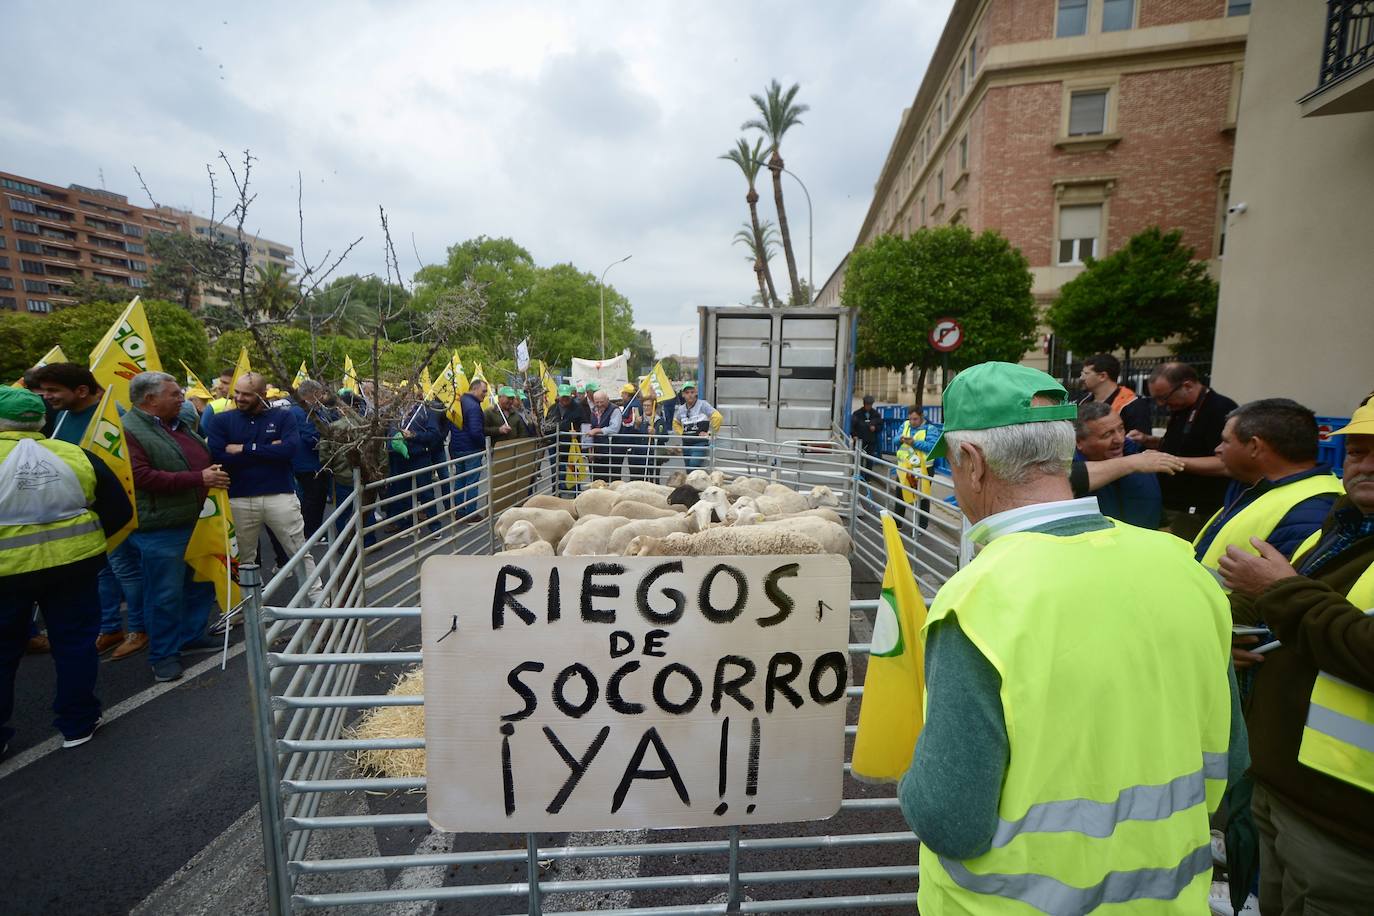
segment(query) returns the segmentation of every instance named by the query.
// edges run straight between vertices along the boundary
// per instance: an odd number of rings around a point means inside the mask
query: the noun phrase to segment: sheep
[[[735,501],[736,509],[748,506],[766,517],[770,517],[795,513],[812,508],[806,496],[791,490],[781,484],[769,484],[766,492],[757,496],[743,496]]]
[[[668,498],[668,503],[670,507],[675,505],[690,509],[700,498],[698,491],[690,485],[682,484],[674,489]]]
[[[715,486],[711,486],[702,491],[699,495],[699,501],[709,503],[715,508],[718,521],[725,521],[730,507],[730,499],[722,488]]]
[[[497,552],[493,556],[555,556],[554,546],[543,540],[536,540],[524,546],[505,549]]]
[[[687,474],[685,470],[674,470],[668,477],[665,483],[672,491],[685,485]]]
[[[503,539],[514,524],[519,521],[530,521],[539,533],[539,538],[553,544],[558,542],[576,524],[572,514],[560,509],[513,507],[502,513],[495,525],[496,535]]]
[[[634,520],[614,530],[607,539],[606,548],[608,553],[614,555],[624,555],[629,544],[635,537],[642,536],[660,537],[675,533],[691,533],[698,530],[695,520],[691,515],[674,515],[669,518]]]
[[[811,508],[830,507],[838,507],[839,500],[830,487],[823,485],[815,485],[806,497]]]
[[[624,496],[636,493],[645,493],[665,497],[670,494],[673,488],[649,481],[634,480],[630,481],[617,481],[612,483],[610,488],[619,492]]]
[[[558,545],[558,554],[564,556],[599,556],[608,554],[607,542],[611,534],[620,527],[631,523],[631,520],[617,516],[598,516],[581,519],[563,538]]]
[[[725,475],[723,471],[716,470],[709,472],[708,476],[711,486],[719,487],[723,487],[725,483]]]
[[[808,536],[781,528],[751,526],[742,528],[715,528],[693,534],[671,534],[661,538],[645,535],[633,538],[627,547],[626,556],[703,556],[803,554],[819,554],[824,552],[820,544]]]
[[[633,498],[622,498],[611,509],[608,515],[631,519],[644,519],[677,518],[681,517],[681,513],[669,508],[660,508],[647,502],[643,502]]]
[[[619,495],[621,501],[632,500],[639,502],[661,509],[667,509],[669,504],[668,500],[672,491],[666,488],[662,488],[655,484],[639,481],[631,481],[611,490]]]
[[[538,541],[543,540],[534,524],[527,520],[515,520],[508,528],[502,540],[503,547],[509,549],[527,546]]]
[[[536,494],[526,499],[522,506],[528,508],[561,509],[568,512],[576,517],[575,501],[570,498],[563,498],[546,494]]]
[[[843,526],[827,519],[813,516],[795,516],[790,518],[775,520],[765,520],[753,527],[789,531],[813,539],[822,546],[823,552],[844,555],[849,553],[851,546],[850,536]]]
[[[737,503],[734,507],[736,515],[735,520],[730,524],[734,527],[739,527],[753,525],[759,523],[764,518],[751,503],[747,503],[740,505]]]
[[[768,482],[762,478],[741,476],[737,476],[723,487],[733,500],[745,496],[762,494]]]
[[[584,491],[575,498],[575,507],[579,518],[587,516],[606,516],[621,497],[617,491],[601,488]]]
[[[686,484],[699,492],[712,485],[709,473],[702,469],[696,469],[687,474],[685,481]]]

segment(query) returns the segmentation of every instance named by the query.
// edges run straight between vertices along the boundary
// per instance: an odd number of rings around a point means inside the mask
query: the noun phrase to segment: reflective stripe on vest
[[[16,549],[84,535],[101,530],[101,523],[95,518],[78,519],[76,523],[62,527],[46,528],[21,535],[5,536],[0,533],[0,550]]]
[[[1251,536],[1267,540],[1284,516],[1301,502],[1322,495],[1341,495],[1344,491],[1340,479],[1331,474],[1323,474],[1298,480],[1269,490],[1224,523],[1213,538],[1200,561],[1205,566],[1215,571],[1219,568],[1219,560],[1228,546],[1235,546],[1254,555],[1259,555],[1249,540]],[[1210,519],[1193,543],[1195,548],[1225,511],[1225,506]]]
[[[0,525],[0,577],[61,566],[105,553],[106,541],[102,527],[96,515],[89,509],[71,518],[47,524]],[[0,432],[0,462],[10,453],[19,438],[32,438],[68,465],[76,475],[88,504],[94,501],[96,480],[95,471],[85,453],[77,446],[61,441],[45,439],[40,434],[23,432]]]
[[[1002,535],[943,586],[931,606],[927,627],[951,617],[1001,677],[1000,697],[1010,747],[998,803],[998,823],[987,852],[961,861],[923,850],[918,907],[933,916],[964,914],[1086,913],[1103,904],[1150,901],[1134,912],[1177,915],[1204,912],[1212,867],[1208,815],[1219,806],[1227,776],[1230,700],[1227,678],[1231,621],[1227,600],[1209,573],[1194,561],[1187,543],[1158,532],[1118,524],[1112,528],[1064,537],[1028,532]],[[1116,594],[1110,608],[1080,601],[1107,581],[1122,581],[1141,564],[1159,572],[1146,585]],[[929,696],[928,702],[959,700]]]

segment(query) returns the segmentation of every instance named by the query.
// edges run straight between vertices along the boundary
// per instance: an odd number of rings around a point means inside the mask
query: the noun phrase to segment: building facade
[[[249,267],[249,279],[253,278],[255,268],[266,269],[276,267],[289,274],[294,270],[294,249],[289,245],[246,233],[242,241],[247,248]],[[163,207],[161,211],[184,221],[189,232],[204,238],[212,237],[222,242],[235,243],[238,235],[232,228],[222,223],[213,224],[209,219],[187,211]],[[200,300],[202,306],[228,307],[231,303],[223,290],[216,290],[202,286]]]
[[[147,285],[152,260],[147,245],[149,236],[158,232],[173,232],[187,228],[184,222],[167,214],[131,205],[124,195],[74,184],[64,187],[0,171],[0,311],[42,315],[75,302],[67,290],[78,277],[129,289],[131,297]]]
[[[1245,64],[1246,84],[1236,151],[1226,256],[1222,270],[1213,378],[1218,389],[1239,400],[1275,396],[1291,397],[1323,416],[1347,417],[1374,386],[1369,357],[1374,353],[1374,287],[1370,283],[1371,217],[1374,213],[1374,5],[1351,0],[1293,3],[1267,1],[1256,6]]]
[[[1027,257],[1034,276],[1033,293],[1042,308],[1052,302],[1059,288],[1083,270],[1084,256],[1102,257],[1122,247],[1131,236],[1151,226],[1182,230],[1185,243],[1216,269],[1225,244],[1226,214],[1250,4],[1241,0],[957,0],[912,105],[904,111],[856,243],[862,245],[883,234],[910,234],[922,227],[954,224],[999,231]],[[911,398],[910,373],[864,370],[858,385],[894,400]],[[1026,355],[1026,363],[1046,368],[1052,341]],[[821,295],[839,296],[843,274],[832,277]]]

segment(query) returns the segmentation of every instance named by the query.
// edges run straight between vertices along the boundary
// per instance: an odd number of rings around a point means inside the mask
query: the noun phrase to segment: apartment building
[[[290,274],[294,269],[294,249],[290,245],[245,233],[243,243],[247,248],[249,263],[249,276],[251,280],[255,268],[278,267]],[[187,211],[164,207],[158,211],[185,222],[188,231],[202,237],[213,237],[222,242],[236,243],[237,237],[235,229],[222,223],[213,225],[209,219]],[[225,306],[230,304],[225,291],[202,287],[200,299],[202,305]]]
[[[999,231],[1027,257],[1034,275],[1033,293],[1042,307],[1053,301],[1059,288],[1082,270],[1084,256],[1104,257],[1151,224],[1183,231],[1184,241],[1215,268],[1225,246],[1227,201],[1250,9],[1248,0],[956,0],[915,98],[902,115],[856,243],[862,245],[883,234],[910,234],[921,227],[954,224]],[[909,400],[912,374],[864,369],[858,385],[890,400]],[[837,269],[818,299],[837,298],[844,279]],[[1025,362],[1046,368],[1052,341],[1027,355]]]
[[[124,195],[74,184],[64,187],[0,171],[0,310],[42,315],[75,301],[66,293],[73,280],[84,278],[130,289],[131,296],[146,286],[151,260],[147,247],[148,236],[158,232],[174,232],[185,228],[185,223],[173,217],[130,204]]]

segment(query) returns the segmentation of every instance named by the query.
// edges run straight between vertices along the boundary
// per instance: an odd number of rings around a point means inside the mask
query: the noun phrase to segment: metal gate
[[[270,907],[273,914],[336,906],[396,904],[407,901],[509,901],[510,912],[588,912],[544,906],[550,895],[630,892],[641,904],[594,910],[622,914],[694,914],[909,909],[915,903],[917,841],[902,821],[892,787],[865,787],[848,777],[840,813],[831,821],[690,831],[659,831],[636,838],[493,837],[490,849],[334,858],[312,857],[312,836],[322,831],[428,828],[425,813],[321,815],[321,801],[330,795],[424,791],[425,779],[367,777],[337,772],[340,754],[379,749],[422,749],[423,737],[359,739],[345,732],[348,717],[381,706],[423,705],[423,697],[355,693],[361,672],[419,665],[420,652],[372,648],[388,631],[418,624],[419,566],[429,555],[490,553],[496,543],[492,516],[513,493],[552,492],[557,451],[554,439],[490,445],[480,462],[464,458],[364,486],[360,480],[305,548],[318,556],[315,574],[289,591],[294,572],[304,569],[302,550],[264,590],[255,567],[243,566],[244,609]],[[853,564],[881,577],[884,559],[878,513],[903,507],[902,536],[923,591],[929,595],[961,564],[961,532],[956,513],[932,492],[921,495],[896,477],[897,467],[863,458],[840,439],[775,443],[721,438],[710,448],[708,468],[768,477],[798,489],[830,486],[854,540]],[[322,880],[373,871],[423,868],[461,873],[428,886],[367,890],[318,890]],[[665,873],[622,877],[545,877],[544,872],[617,857],[639,857],[665,867]],[[868,644],[860,639],[849,646],[857,682],[866,660]],[[862,624],[876,602],[856,599],[850,607]],[[858,704],[851,704],[846,735],[853,736]],[[946,486],[936,479],[920,478],[927,489]],[[674,466],[657,462],[650,454],[655,474]],[[719,862],[719,867],[694,866],[699,859]],[[851,685],[847,696],[858,698],[863,688]],[[508,880],[514,867],[524,879]]]

